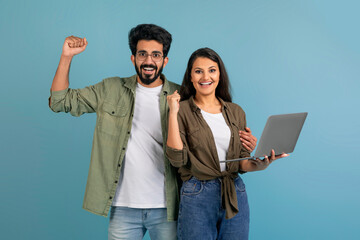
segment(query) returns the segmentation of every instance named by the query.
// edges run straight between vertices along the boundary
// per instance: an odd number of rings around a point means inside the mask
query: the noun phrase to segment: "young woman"
[[[172,165],[178,168],[183,182],[180,201],[178,224],[178,239],[248,239],[249,225],[249,208],[244,184],[238,173],[263,170],[275,159],[287,156],[286,153],[276,157],[273,150],[270,159],[245,160],[237,162],[219,163],[220,160],[250,156],[249,147],[244,147],[238,135],[239,130],[245,132],[246,124],[245,114],[241,107],[231,102],[230,87],[229,80],[223,62],[216,52],[208,48],[201,48],[194,52],[189,60],[180,91],[180,96],[176,91],[167,98],[170,110],[167,149],[167,155]]]

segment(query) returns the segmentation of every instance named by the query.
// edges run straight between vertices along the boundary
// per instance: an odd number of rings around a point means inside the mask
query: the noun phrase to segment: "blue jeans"
[[[207,181],[201,181],[193,177],[192,178],[184,182],[181,189],[181,194],[178,224],[178,239],[181,240],[210,240],[214,239],[223,240],[248,239],[249,229],[249,208],[245,186],[241,178],[237,177],[234,181],[237,195],[239,213],[230,219],[225,219],[225,211],[222,206],[221,193],[221,184],[220,179],[216,179]]]
[[[144,236],[147,230],[148,230],[151,239],[160,240],[176,240],[176,221],[167,221],[167,212],[166,208],[141,209],[122,207],[116,207],[112,206],[110,214],[110,219],[108,231],[108,240],[117,240],[121,239],[128,240],[141,240]]]

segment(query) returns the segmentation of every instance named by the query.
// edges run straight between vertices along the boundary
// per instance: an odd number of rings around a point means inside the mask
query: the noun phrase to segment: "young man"
[[[55,75],[51,89],[50,106],[54,112],[68,112],[74,116],[79,116],[85,113],[96,112],[97,117],[88,178],[84,199],[83,208],[98,215],[107,216],[111,206],[109,229],[109,239],[142,239],[147,230],[152,239],[176,239],[176,225],[179,197],[176,172],[164,155],[165,145],[167,134],[168,108],[166,97],[179,89],[178,85],[167,80],[162,71],[168,62],[167,56],[172,40],[171,34],[161,27],[151,24],[141,24],[132,29],[129,33],[129,43],[132,54],[131,58],[137,74],[126,78],[114,77],[105,79],[100,83],[81,89],[69,89],[69,69],[73,57],[86,49],[87,39],[71,36],[65,39],[59,65]],[[250,132],[243,135],[245,144],[251,149],[255,148],[254,139]]]

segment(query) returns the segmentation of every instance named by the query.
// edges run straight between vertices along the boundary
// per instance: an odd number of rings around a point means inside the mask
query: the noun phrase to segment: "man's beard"
[[[157,68],[158,69],[156,65],[146,64],[141,65],[139,70],[139,68],[135,62],[135,69],[139,78],[142,83],[146,85],[150,85],[152,83],[159,77],[162,72],[163,68],[163,63],[161,67],[157,72]],[[151,78],[151,75],[147,75],[145,74],[144,73],[145,77],[140,71],[141,68],[142,69],[146,67],[150,67],[154,68],[155,72],[155,74],[153,78]]]

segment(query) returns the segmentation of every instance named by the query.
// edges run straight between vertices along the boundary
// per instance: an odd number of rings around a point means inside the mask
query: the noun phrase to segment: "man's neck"
[[[160,86],[163,84],[163,81],[160,76],[153,82],[151,84],[147,85],[142,82],[139,77],[138,75],[137,78],[137,82],[141,85],[145,87],[152,88]]]

